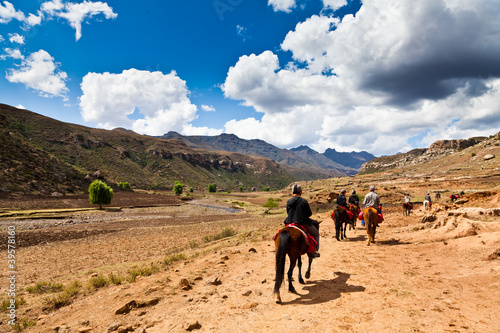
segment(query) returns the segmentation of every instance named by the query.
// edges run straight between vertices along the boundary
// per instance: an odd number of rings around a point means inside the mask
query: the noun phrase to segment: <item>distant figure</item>
[[[435,194],[435,199],[436,201],[440,199],[441,198],[441,194],[442,193],[438,192]]]
[[[425,197],[423,202],[424,210],[430,210],[432,205],[431,197],[429,193],[427,193]]]

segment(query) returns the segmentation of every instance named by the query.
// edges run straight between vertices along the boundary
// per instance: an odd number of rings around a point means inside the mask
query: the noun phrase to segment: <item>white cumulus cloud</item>
[[[4,50],[5,54],[1,55],[0,54],[0,59],[4,60],[4,59],[8,58],[19,59],[24,59],[24,57],[20,51],[21,50],[17,49],[5,48]]]
[[[7,1],[3,1],[3,4],[0,4],[0,23],[8,23],[13,19],[15,19],[19,21],[23,21],[25,18],[25,16],[23,12],[16,10],[12,3],[11,3]]]
[[[292,9],[296,7],[296,1],[294,0],[269,0],[268,2],[268,6],[272,6],[275,12],[276,11],[282,11],[288,13],[292,11]]]
[[[213,112],[217,110],[212,106],[206,105],[201,105],[202,110],[208,112]]]
[[[21,45],[24,45],[24,36],[22,36],[17,33],[12,33],[14,34],[9,34],[9,41],[12,43],[17,43]]]
[[[94,16],[102,14],[107,19],[117,18],[117,14],[113,12],[113,10],[107,3],[101,2],[97,2],[85,1],[81,3],[64,3],[60,0],[53,0],[42,4],[41,8],[42,12],[48,13],[49,15],[64,18],[69,22],[70,26],[74,28],[76,32],[76,40],[80,39],[82,35],[82,24],[87,18],[91,18]]]
[[[500,56],[500,8],[495,0],[480,0],[475,2],[444,0],[399,1],[395,0],[372,0],[363,2],[361,9],[355,15],[346,15],[341,20],[324,12],[310,17],[297,25],[284,39],[281,48],[290,53],[294,62],[284,67],[280,65],[279,53],[270,51],[242,56],[228,71],[226,79],[222,87],[225,97],[237,100],[263,114],[261,119],[251,118],[226,122],[226,130],[248,139],[259,138],[280,146],[292,147],[305,143],[320,151],[330,147],[345,151],[366,150],[376,154],[390,154],[410,148],[416,137],[423,146],[433,139],[467,135],[489,135],[498,131],[500,119],[499,98]],[[339,8],[346,2],[323,0],[324,7]],[[269,1],[289,9],[293,8],[290,2]]]
[[[48,97],[53,97],[57,96],[65,98],[68,91],[66,86],[67,74],[59,69],[59,64],[55,62],[53,57],[49,53],[44,50],[40,50],[33,53],[23,60],[20,66],[7,72],[6,78],[11,82],[16,83],[22,83],[27,87],[38,91],[41,96]],[[13,54],[17,54],[15,50]]]
[[[83,79],[81,86],[83,94],[80,99],[81,114],[85,121],[97,122],[99,127],[110,129],[117,127],[123,127],[130,128],[139,133],[151,135],[161,135],[171,130],[182,133],[185,129],[193,131],[193,127],[188,124],[196,118],[197,107],[189,100],[189,91],[185,83],[174,71],[168,74],[130,69],[118,74],[106,73],[88,73]],[[128,117],[135,113],[139,112],[142,118]]]

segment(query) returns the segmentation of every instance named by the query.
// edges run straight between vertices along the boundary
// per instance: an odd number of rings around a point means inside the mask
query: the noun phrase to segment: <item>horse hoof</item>
[[[299,282],[301,284],[305,284],[305,281],[302,279],[300,279]]]
[[[340,241],[339,237],[336,237],[337,241]]]
[[[296,293],[296,289],[292,287],[293,288],[289,288],[289,292],[292,293]]]
[[[281,304],[282,301],[279,293],[275,293],[274,296],[275,296],[275,300],[276,304]]]
[[[306,272],[305,274],[305,278],[308,279],[310,278],[310,272]]]

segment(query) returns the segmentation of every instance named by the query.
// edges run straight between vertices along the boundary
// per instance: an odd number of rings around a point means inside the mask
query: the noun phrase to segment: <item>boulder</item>
[[[495,155],[492,154],[488,154],[483,157],[483,158],[485,161],[495,158]]]

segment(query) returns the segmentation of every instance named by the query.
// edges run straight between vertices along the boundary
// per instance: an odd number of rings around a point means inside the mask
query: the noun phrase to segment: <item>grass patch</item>
[[[229,227],[225,227],[220,233],[214,235],[210,235],[204,236],[202,240],[207,243],[226,238],[233,236],[236,234],[236,231],[233,229]]]
[[[173,254],[163,260],[163,265],[166,266],[167,266],[173,263],[181,260],[185,260],[187,258],[185,254],[183,253],[179,253],[177,254]]]
[[[152,274],[160,271],[160,267],[159,266],[155,264],[151,264],[151,265],[134,266],[130,269],[128,271],[127,281],[130,282],[135,282],[136,278],[139,276],[148,276],[152,275]]]
[[[23,331],[24,329],[29,328],[36,325],[36,321],[28,318],[18,318],[16,321],[15,325],[13,327],[14,331],[19,332]]]
[[[65,286],[63,291],[51,297],[45,298],[45,304],[43,307],[43,311],[50,311],[58,309],[68,305],[72,303],[73,299],[80,293],[82,286],[79,281],[75,281],[68,286]]]
[[[64,287],[63,284],[59,283],[55,283],[43,281],[38,283],[34,286],[30,287],[27,287],[26,290],[31,294],[38,294],[51,293],[58,292],[62,291]]]
[[[3,300],[0,306],[0,310],[3,312],[7,312],[8,308],[11,304],[11,299],[9,298],[4,300]],[[26,304],[26,302],[23,297],[19,297],[21,298],[15,298],[15,308],[17,309],[21,306]]]

